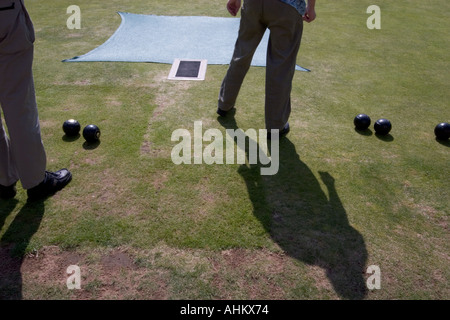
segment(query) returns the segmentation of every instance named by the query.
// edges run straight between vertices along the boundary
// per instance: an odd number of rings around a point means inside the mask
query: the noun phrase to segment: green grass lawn
[[[171,132],[182,127],[193,133],[194,121],[203,121],[203,129],[250,128],[264,128],[264,67],[251,67],[237,101],[235,119],[218,121],[216,111],[218,91],[228,66],[208,65],[205,81],[167,81],[171,65],[147,63],[64,63],[60,60],[87,53],[107,40],[121,23],[117,11],[146,14],[228,16],[224,1],[144,1],[26,0],[36,31],[34,74],[43,140],[47,153],[49,171],[67,167],[73,174],[73,181],[55,196],[37,204],[26,204],[26,191],[19,186],[15,200],[0,202],[0,264],[3,270],[0,280],[0,298],[5,299],[418,299],[450,299],[449,229],[448,222],[450,198],[449,141],[435,141],[434,126],[450,120],[449,101],[450,3],[446,1],[317,1],[317,21],[306,25],[297,64],[313,71],[295,73],[292,94],[291,132],[280,143],[280,168],[277,175],[261,176],[259,165],[175,165],[171,159]],[[83,138],[67,139],[62,131],[62,122],[73,117],[83,125],[98,124],[102,133],[99,145],[86,145]],[[359,113],[367,113],[373,119],[388,118],[394,127],[387,137],[376,136],[372,127],[363,133],[355,131],[352,119]],[[66,8],[73,3],[81,7],[81,30],[68,30]],[[366,8],[374,3],[381,8],[381,30],[368,30]],[[67,290],[67,266],[78,265],[81,269],[81,290]],[[370,290],[366,285],[369,265],[380,266],[382,288]]]

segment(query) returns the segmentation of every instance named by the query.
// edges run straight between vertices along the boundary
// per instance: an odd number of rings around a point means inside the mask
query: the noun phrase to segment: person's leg
[[[239,32],[234,51],[233,56],[226,74],[223,80],[220,90],[218,102],[218,107],[220,110],[227,111],[233,108],[240,90],[241,86],[249,68],[254,54],[266,30],[266,26],[261,22],[262,10],[262,0],[245,0],[241,10],[241,16]]]
[[[19,178],[24,189],[29,189],[44,181],[46,164],[46,156],[41,137],[32,71],[34,32],[29,16],[19,1],[14,1],[15,7],[11,10],[0,11],[0,101],[9,135],[9,141],[3,139],[3,143],[0,148],[9,154],[7,162],[2,157],[0,165],[1,182],[7,183]]]
[[[10,7],[1,7],[8,10],[0,10],[0,101],[9,135],[9,139],[3,139],[0,151],[9,153],[8,159],[0,158],[0,175],[5,174],[4,181],[20,178],[23,189],[27,189],[28,200],[34,200],[43,199],[60,190],[71,181],[72,175],[67,169],[62,169],[56,172],[46,172],[46,155],[42,141],[32,72],[33,54],[34,31],[32,22],[22,1],[15,0]],[[10,190],[13,185],[0,188],[1,196],[9,198],[16,194]],[[2,6],[6,1],[0,0]],[[5,138],[4,128],[1,132]]]
[[[266,129],[282,129],[287,125],[291,110],[291,97],[292,81],[295,71],[296,60],[301,41],[303,26],[303,21],[301,15],[293,7],[278,0],[271,0],[269,1],[264,1],[264,17],[268,24],[270,31],[270,35],[267,52],[266,81],[265,114]]]

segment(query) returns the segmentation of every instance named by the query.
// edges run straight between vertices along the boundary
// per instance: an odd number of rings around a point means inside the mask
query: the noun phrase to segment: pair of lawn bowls
[[[93,124],[88,124],[90,125],[85,126],[83,130],[82,134],[84,138],[87,142],[92,143],[98,141],[100,138],[101,133],[99,128],[98,126]],[[70,137],[73,137],[78,135],[81,129],[81,125],[80,124],[77,120],[73,119],[68,119],[70,120],[66,120],[63,124],[63,130],[66,135]]]

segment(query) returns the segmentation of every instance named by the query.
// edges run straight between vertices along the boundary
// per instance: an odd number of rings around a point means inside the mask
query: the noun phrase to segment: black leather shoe
[[[217,110],[217,114],[222,117],[227,117],[225,116],[229,113],[228,112],[232,110],[233,108],[228,111],[223,110],[218,107]]]
[[[16,183],[13,184],[9,186],[6,186],[0,185],[0,198],[5,200],[14,198],[17,192],[16,187]]]
[[[281,139],[281,137],[286,135],[290,130],[289,122],[288,124],[287,122],[283,129],[279,130],[279,136]],[[267,139],[270,140],[271,138],[271,130],[268,130],[267,133]]]
[[[62,189],[71,181],[72,177],[71,173],[66,169],[62,169],[55,172],[50,172],[46,171],[44,180],[37,186],[27,190],[28,200],[32,201],[44,199],[54,194],[58,191]]]

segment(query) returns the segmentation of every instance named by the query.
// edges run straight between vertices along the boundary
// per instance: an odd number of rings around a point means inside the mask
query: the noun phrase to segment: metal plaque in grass
[[[203,59],[198,60],[190,59],[175,59],[172,65],[168,78],[174,80],[204,80],[206,72],[207,66],[207,60]]]

